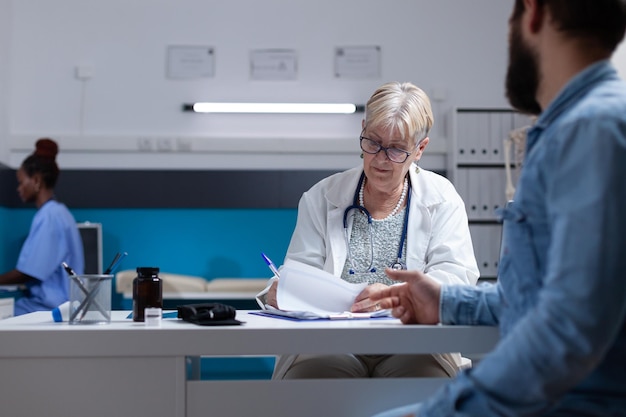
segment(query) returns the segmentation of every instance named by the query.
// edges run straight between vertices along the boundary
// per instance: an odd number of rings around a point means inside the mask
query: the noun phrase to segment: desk
[[[24,287],[20,285],[0,285],[0,320],[14,316],[14,307],[15,301],[23,296]]]
[[[12,297],[7,297],[3,294],[0,298],[0,320],[14,316],[14,309],[15,299]]]
[[[202,356],[247,356],[304,353],[326,354],[350,352],[365,354],[388,353],[419,353],[458,351],[468,354],[488,353],[498,341],[497,328],[458,326],[407,326],[394,319],[296,322],[257,316],[241,310],[236,317],[246,323],[241,326],[201,327],[174,319],[164,319],[161,328],[148,327],[127,319],[128,311],[114,311],[109,325],[73,325],[52,322],[49,312],[39,312],[0,321],[0,403],[5,416],[69,416],[88,415],[92,417],[131,416],[195,417],[212,415],[235,416],[253,415],[279,417],[286,416],[366,416],[391,407],[418,400],[429,395],[446,380],[440,379],[352,379],[279,381],[263,380],[241,381],[200,381],[186,379],[188,358]]]

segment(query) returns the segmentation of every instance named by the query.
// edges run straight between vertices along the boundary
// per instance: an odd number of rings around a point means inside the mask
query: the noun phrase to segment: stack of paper
[[[322,270],[302,263],[292,261],[285,264],[281,270],[277,293],[277,300],[280,310],[267,306],[260,314],[303,320],[322,319],[348,319],[382,317],[390,316],[389,311],[385,310],[372,313],[351,313],[350,309],[357,295],[366,287],[368,283],[353,284]]]

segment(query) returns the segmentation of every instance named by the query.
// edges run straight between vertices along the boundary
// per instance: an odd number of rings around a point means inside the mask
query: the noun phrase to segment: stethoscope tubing
[[[366,208],[359,204],[358,198],[361,187],[365,178],[364,172],[362,172],[357,185],[354,196],[353,203],[344,210],[343,219],[344,236],[345,236],[348,258],[352,266],[349,273],[354,273],[355,270],[349,243],[348,224],[348,215],[353,210],[361,211],[367,218],[370,242],[370,263],[367,269],[370,272],[377,272],[373,267],[374,257],[373,249],[372,216]],[[400,242],[397,255],[397,261],[391,267],[394,269],[406,269],[406,265],[402,261],[402,254],[408,231],[408,223],[411,195],[412,190],[410,180],[407,192],[407,206],[403,224]]]

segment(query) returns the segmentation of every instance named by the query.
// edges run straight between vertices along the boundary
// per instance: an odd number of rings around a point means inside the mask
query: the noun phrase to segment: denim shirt
[[[495,349],[476,366],[449,383],[421,406],[419,416],[529,416],[533,415],[626,416],[626,86],[608,61],[601,61],[589,67],[572,79],[545,110],[528,133],[525,159],[513,202],[500,213],[503,223],[503,244],[497,284],[483,287],[444,286],[441,295],[441,321],[446,324],[499,325],[501,339]]]

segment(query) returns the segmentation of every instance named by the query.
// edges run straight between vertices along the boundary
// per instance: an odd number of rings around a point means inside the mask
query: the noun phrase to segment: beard
[[[537,115],[541,113],[541,108],[536,98],[539,82],[538,58],[535,52],[525,45],[521,35],[520,24],[520,18],[512,22],[509,44],[509,60],[506,77],[506,95],[511,105],[520,112],[532,115]]]

